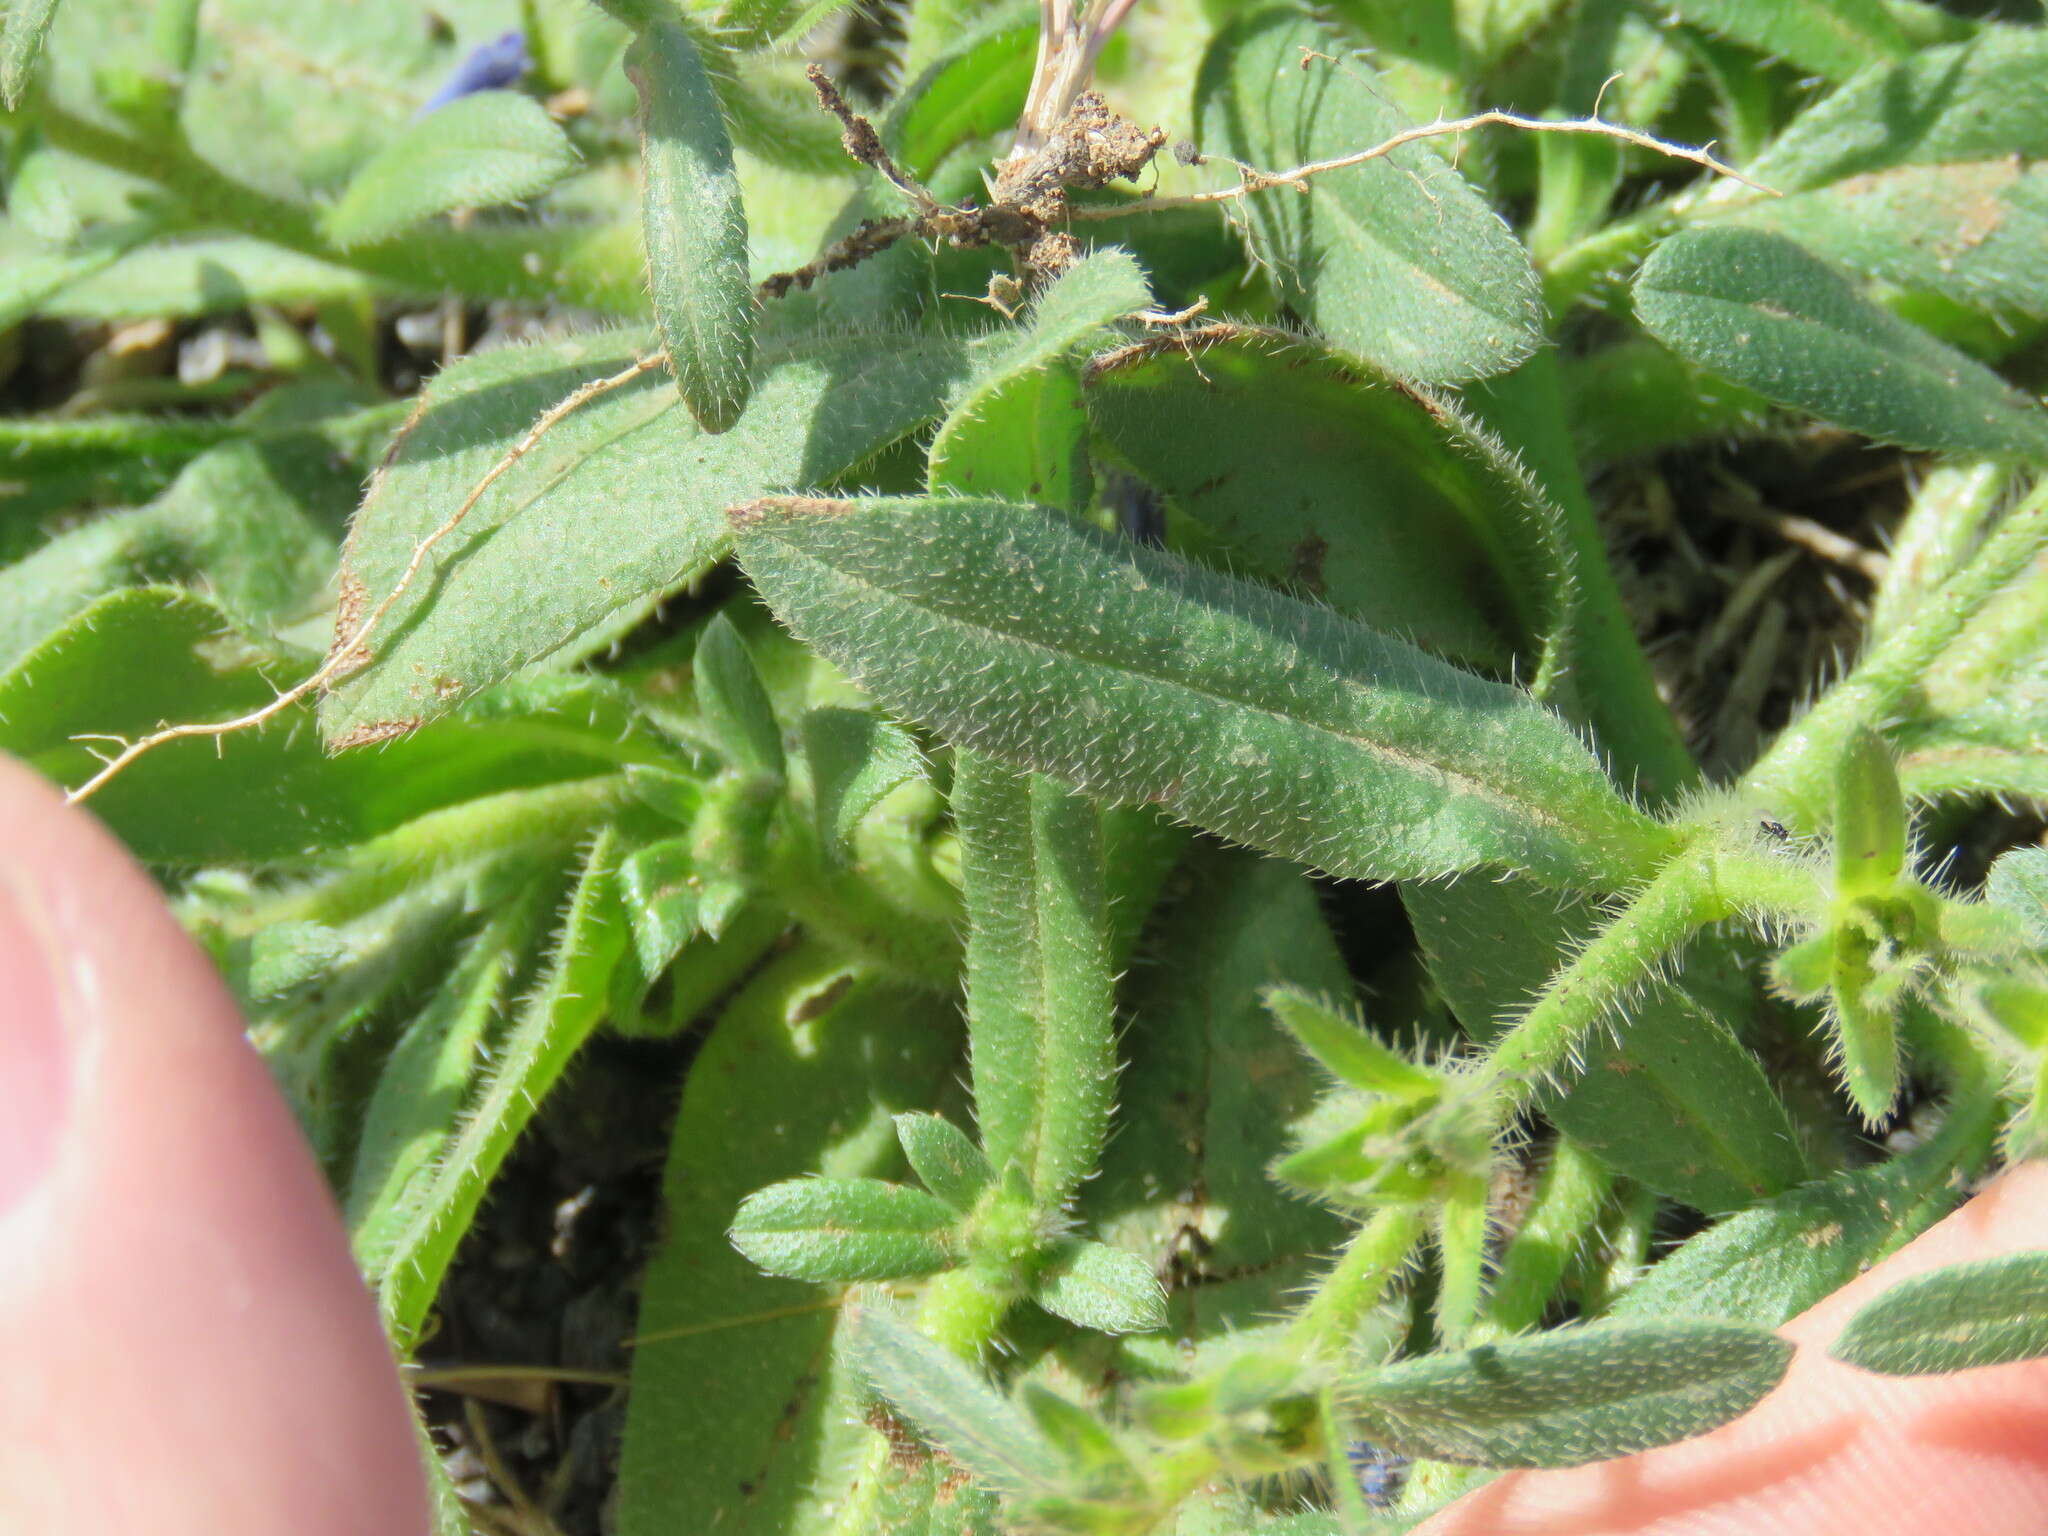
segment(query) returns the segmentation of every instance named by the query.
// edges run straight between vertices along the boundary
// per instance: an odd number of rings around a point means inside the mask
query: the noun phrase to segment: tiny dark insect
[[[1400,1498],[1411,1462],[1409,1458],[1364,1441],[1353,1441],[1346,1447],[1346,1457],[1360,1489],[1369,1505],[1379,1509],[1391,1508]]]
[[[1789,840],[1791,834],[1786,826],[1775,820],[1765,819],[1760,822],[1760,829],[1775,841],[1783,842]]]

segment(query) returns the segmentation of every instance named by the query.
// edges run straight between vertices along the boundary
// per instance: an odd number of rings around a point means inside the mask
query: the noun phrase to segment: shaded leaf
[[[742,427],[713,439],[701,435],[664,382],[648,375],[568,416],[486,491],[457,530],[435,545],[422,572],[369,641],[372,664],[340,681],[322,704],[322,724],[330,743],[379,739],[405,730],[533,661],[568,654],[621,610],[698,576],[725,554],[728,537],[720,511],[734,499],[780,486],[825,484],[937,413],[947,387],[966,368],[967,347],[952,338],[874,334],[784,343],[765,349],[756,401]],[[528,432],[537,417],[577,387],[619,372],[635,355],[631,342],[614,336],[482,354],[443,370],[429,386],[421,412],[370,489],[344,552],[344,617],[359,618],[390,592],[418,546]]]
[[[1503,1467],[1561,1467],[1602,1460],[1688,1438],[1742,1415],[1778,1384],[1793,1354],[1793,1345],[1761,1330],[1731,1324],[1674,1322],[1601,1325],[1569,1329],[1400,1362],[1376,1371],[1355,1388],[1361,1416],[1374,1436],[1408,1453],[1454,1462]]]
[[[512,1146],[603,1016],[611,973],[629,938],[615,894],[616,839],[608,829],[590,847],[541,985],[523,1007],[493,1058],[492,1067],[428,1179],[419,1184],[403,1225],[392,1233],[382,1264],[368,1274],[387,1328],[401,1349],[409,1350],[417,1339],[454,1254]]]
[[[1903,1280],[1857,1311],[1830,1349],[1830,1355],[1849,1364],[1888,1375],[1935,1374],[2048,1357],[2048,1254],[2033,1252],[1956,1265]]]
[[[801,726],[803,749],[811,774],[813,803],[819,841],[828,858],[839,862],[848,857],[853,829],[897,787],[925,774],[923,755],[907,732],[867,711],[824,706],[806,713]]]
[[[931,1103],[957,1070],[959,1035],[956,1004],[850,972],[843,958],[815,943],[801,943],[761,965],[713,1023],[686,1081],[664,1181],[668,1234],[645,1274],[620,1475],[619,1521],[624,1536],[715,1530],[735,1536],[776,1536],[824,1529],[849,1490],[824,1469],[857,1467],[879,1437],[862,1421],[865,1392],[833,1352],[840,1318],[836,1290],[764,1275],[728,1243],[724,1235],[741,1198],[773,1181],[815,1173],[838,1179],[893,1176],[901,1163],[890,1115]]]
[[[923,1191],[874,1179],[808,1179],[787,1181],[756,1192],[740,1204],[729,1234],[736,1249],[769,1273],[818,1282],[885,1280],[930,1274],[952,1263],[950,1237],[955,1216],[948,1204]]]
[[[781,731],[767,693],[746,645],[728,616],[721,611],[701,631],[693,661],[693,676],[698,707],[720,751],[741,771],[779,780],[785,771]]]
[[[1615,794],[1579,741],[1522,694],[1472,676],[1324,611],[1021,508],[973,500],[787,501],[756,502],[733,517],[749,573],[785,623],[892,708],[924,719],[961,744],[1048,772],[1114,802],[1154,801],[1201,826],[1352,878],[1403,878],[1495,863],[1556,879],[1605,882],[1642,867],[1666,838]]]
[[[1086,374],[1086,405],[1099,442],[1218,539],[1229,564],[1310,593],[1346,614],[1452,658],[1505,672],[1512,652],[1534,653],[1551,627],[1558,594],[1554,566],[1540,548],[1543,521],[1556,515],[1498,443],[1449,402],[1367,376],[1321,349],[1275,332],[1248,332],[1187,355],[1178,348],[1110,353]]]
[[[679,837],[659,840],[634,852],[622,861],[619,874],[621,894],[632,931],[635,960],[643,983],[659,976],[687,943],[701,931],[699,895],[693,880],[697,870],[688,838]]]
[[[1526,254],[1501,220],[1435,148],[1415,144],[1372,162],[1314,177],[1305,196],[1285,189],[1248,198],[1245,211],[1259,258],[1271,267],[1278,290],[1340,348],[1404,378],[1458,383],[1509,369],[1538,346],[1542,333],[1540,293]],[[1299,11],[1271,8],[1241,20],[1217,35],[1196,87],[1203,145],[1270,173],[1365,150],[1410,125],[1375,91],[1369,67],[1354,60],[1335,63],[1336,48],[1321,27]],[[1320,56],[1304,63],[1304,48]]]
[[[1546,1114],[1579,1145],[1613,1168],[1688,1204],[1710,1211],[1732,1210],[1796,1184],[1806,1172],[1788,1116],[1755,1058],[1730,1031],[1755,1004],[1745,981],[1723,996],[1712,968],[1698,955],[1676,985],[1661,982],[1634,996],[1611,1038],[1594,1037],[1583,1048],[1583,1073],[1543,1104]],[[1433,980],[1472,1037],[1484,1043],[1495,1038],[1597,924],[1597,915],[1578,903],[1561,906],[1554,894],[1515,883],[1406,884],[1401,891]]]
[[[326,219],[328,236],[342,249],[392,238],[426,219],[464,208],[486,208],[534,197],[576,169],[580,158],[562,130],[535,100],[513,91],[489,90],[458,98],[418,121],[386,145],[360,169]]]
[[[2034,87],[2048,63],[2048,33],[2037,27],[1987,25],[1968,41],[1922,49],[1890,66],[1871,70],[1827,96],[1792,121],[1747,173],[1780,193],[1795,193],[1902,165],[1942,165],[2003,160],[2015,154],[2029,160],[2048,153],[2048,100]]]
[[[1839,272],[1782,237],[1744,228],[1713,226],[1684,231],[1659,247],[1636,278],[1636,307],[1644,326],[1674,350],[1780,404],[1796,407],[1885,442],[1954,452],[2048,458],[2048,415],[1987,369],[1859,296]]]

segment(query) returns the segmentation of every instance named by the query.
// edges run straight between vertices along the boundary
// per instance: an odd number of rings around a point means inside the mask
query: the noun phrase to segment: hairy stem
[[[1378,1210],[1359,1227],[1333,1268],[1322,1278],[1292,1327],[1292,1342],[1309,1358],[1338,1358],[1372,1309],[1380,1303],[1427,1228],[1427,1213],[1418,1206],[1398,1205]]]

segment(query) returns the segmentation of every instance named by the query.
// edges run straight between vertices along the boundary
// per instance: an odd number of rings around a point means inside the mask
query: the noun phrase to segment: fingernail
[[[7,1212],[38,1187],[53,1164],[67,1112],[71,1086],[70,1042],[65,1015],[66,990],[59,971],[60,965],[26,891],[0,871],[0,1214]]]

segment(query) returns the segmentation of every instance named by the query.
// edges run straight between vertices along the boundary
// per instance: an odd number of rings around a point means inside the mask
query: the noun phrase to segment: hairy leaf
[[[12,0],[0,31],[0,97],[10,111],[19,106],[47,33],[54,18],[59,0]]]
[[[1434,1459],[1500,1467],[1561,1467],[1610,1458],[1692,1437],[1743,1414],[1777,1385],[1790,1361],[1794,1346],[1765,1331],[1726,1323],[1598,1324],[1403,1361],[1375,1372],[1355,1388],[1362,1418],[1376,1439]]]
[[[1189,354],[1177,347],[1145,347],[1103,357],[1085,376],[1089,420],[1108,450],[1217,537],[1230,564],[1301,589],[1355,618],[1452,658],[1505,672],[1511,653],[1534,656],[1554,625],[1561,580],[1546,534],[1554,534],[1555,511],[1503,448],[1451,402],[1368,377],[1324,351],[1278,333],[1246,332]]]
[[[945,500],[770,501],[737,510],[734,520],[749,573],[785,622],[891,707],[926,720],[962,744],[1057,776],[1114,802],[1156,802],[1200,826],[1349,877],[1383,879],[1442,874],[1487,863],[1531,871],[1545,879],[1603,884],[1642,868],[1665,838],[1617,795],[1570,731],[1514,690],[1481,680],[1324,611],[1030,511],[997,503]]]
[[[390,1334],[407,1350],[415,1343],[457,1247],[514,1143],[603,1016],[610,973],[623,952],[629,935],[617,907],[615,884],[616,838],[608,829],[595,840],[585,861],[545,977],[508,1032],[480,1089],[427,1181],[420,1183],[403,1227],[393,1232],[381,1265],[368,1274]]]
[[[1923,49],[1895,64],[1866,72],[1798,116],[1747,172],[1780,193],[1790,194],[1907,165],[1942,165],[2003,160],[2015,154],[2029,160],[2048,152],[2048,101],[2033,87],[2048,64],[2048,34],[2038,27],[1989,25],[1968,41]]]
[[[985,1154],[946,1118],[933,1114],[902,1114],[894,1117],[898,1137],[913,1170],[928,1189],[956,1211],[968,1211],[994,1176]]]
[[[1733,216],[1741,225],[1780,233],[1815,253],[1905,288],[1922,290],[1998,314],[2038,318],[2048,315],[2048,167],[2029,166],[2009,156],[1934,165],[1908,164],[1842,180],[1822,188],[1758,203]]]
[[[1868,65],[1902,57],[1910,52],[1910,43],[1903,29],[1880,0],[1674,0],[1673,9],[1681,18],[1832,79],[1846,80]]]
[[[935,415],[949,385],[966,368],[967,347],[949,338],[887,334],[793,341],[765,349],[756,401],[743,426],[716,438],[703,436],[662,381],[647,374],[567,416],[485,491],[461,523],[430,550],[419,576],[367,642],[371,664],[341,680],[323,703],[322,724],[330,744],[382,739],[406,730],[532,662],[573,649],[619,611],[698,576],[725,553],[728,537],[719,511],[733,499],[777,487],[826,483]],[[634,358],[633,344],[612,336],[477,355],[437,375],[416,418],[373,483],[351,532],[342,575],[344,630],[388,597],[418,547],[529,432],[537,417],[578,387],[616,373]]]
[[[1008,1491],[1056,1485],[1061,1468],[1057,1452],[1023,1411],[989,1384],[971,1365],[904,1324],[876,1310],[863,1309],[855,1319],[849,1353],[862,1374],[896,1412],[985,1484]]]
[[[1156,1331],[1167,1324],[1166,1298],[1149,1265],[1137,1255],[1094,1242],[1071,1240],[1059,1248],[1048,1268],[1037,1277],[1031,1297],[1046,1310],[1078,1326],[1112,1334]]]
[[[970,1054],[977,1119],[989,1161],[997,1170],[1019,1163],[1039,1208],[1055,1211],[1094,1169],[1107,1128],[1115,1072],[1114,1011],[1103,878],[1101,815],[1095,804],[1040,775],[1016,772],[977,753],[961,753],[951,802],[959,825],[967,916],[967,994]]]
[[[1619,1015],[1612,1039],[1596,1037],[1585,1046],[1583,1073],[1543,1107],[1558,1126],[1601,1161],[1668,1195],[1709,1211],[1733,1210],[1791,1187],[1806,1174],[1789,1119],[1756,1059],[1730,1032],[1752,1003],[1746,988],[1727,999],[1715,994],[1708,968],[1696,965],[1697,975],[1648,987]],[[1520,883],[1467,881],[1446,885],[1407,884],[1401,891],[1432,977],[1468,1032],[1483,1043],[1496,1037],[1595,925],[1586,909]]]
[[[1802,1186],[1745,1209],[1681,1245],[1621,1296],[1612,1313],[1619,1318],[1716,1318],[1774,1328],[1798,1315],[1947,1214],[1962,1198],[1949,1179],[1954,1157],[1948,1146],[1930,1142],[1913,1154]]]
[[[887,1280],[933,1273],[952,1263],[950,1235],[956,1214],[946,1203],[923,1191],[874,1179],[809,1179],[788,1180],[751,1194],[739,1207],[729,1233],[735,1248],[768,1273],[817,1282]]]
[[[576,169],[580,158],[561,128],[530,98],[512,91],[490,90],[459,98],[418,121],[378,152],[353,178],[346,193],[327,216],[328,235],[342,248],[388,239],[429,218],[464,208],[486,208],[534,197]]]
[[[1782,237],[1741,227],[1707,227],[1685,231],[1660,245],[1636,279],[1636,307],[1644,326],[1674,350],[1778,403],[1795,407],[1878,439],[1914,447],[1996,456],[2048,457],[2048,415],[1988,370],[1861,297],[1838,271]]]
[[[1314,177],[1305,196],[1284,188],[1246,198],[1255,252],[1272,271],[1278,290],[1341,349],[1405,378],[1451,384],[1504,371],[1531,353],[1542,337],[1540,292],[1525,252],[1498,217],[1440,153],[1417,144],[1373,161]],[[1320,26],[1298,10],[1269,8],[1239,21],[1217,35],[1196,87],[1203,145],[1270,173],[1367,150],[1409,125],[1376,92],[1368,65],[1331,59],[1337,48]]]
[[[958,1068],[957,1009],[949,1000],[879,983],[816,943],[802,943],[764,964],[714,1022],[685,1083],[664,1183],[668,1230],[643,1285],[619,1487],[622,1536],[714,1530],[739,1536],[822,1530],[848,1490],[824,1470],[856,1466],[878,1436],[862,1422],[864,1392],[832,1352],[840,1318],[836,1290],[764,1275],[728,1243],[724,1235],[741,1198],[773,1181],[817,1173],[836,1179],[892,1176],[901,1165],[890,1116],[931,1103]]]
[[[826,706],[807,712],[800,727],[804,754],[810,769],[817,835],[827,857],[840,862],[848,857],[855,827],[897,787],[925,774],[923,755],[909,733],[867,711]]]
[[[686,406],[706,433],[724,433],[738,420],[752,393],[755,307],[748,273],[747,224],[731,143],[709,74],[690,34],[679,25],[659,21],[641,30],[628,51],[626,68],[639,93],[643,186],[641,201],[654,312],[672,376]]]
[[[2048,1254],[2022,1253],[1944,1268],[1903,1280],[1858,1311],[1829,1350],[1834,1359],[1888,1375],[1935,1374],[2048,1357]]]

